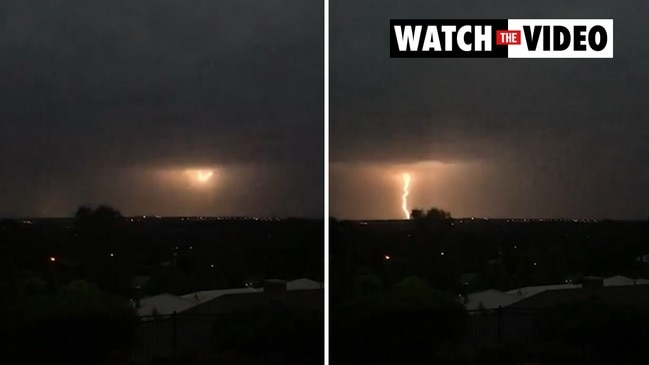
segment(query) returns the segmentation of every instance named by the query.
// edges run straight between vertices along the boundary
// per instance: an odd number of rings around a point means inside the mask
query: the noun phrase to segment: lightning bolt
[[[411,177],[409,173],[403,173],[402,176],[403,183],[402,196],[402,203],[401,207],[403,212],[404,212],[406,219],[410,219],[410,212],[408,208],[408,203],[407,199],[409,195],[409,191],[410,187]]]
[[[213,171],[209,170],[199,170],[196,175],[197,179],[201,182],[206,182],[212,177],[213,173]]]

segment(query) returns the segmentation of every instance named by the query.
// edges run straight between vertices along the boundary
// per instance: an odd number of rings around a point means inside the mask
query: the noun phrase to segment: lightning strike
[[[209,181],[213,174],[213,171],[211,170],[200,170],[196,172],[196,179],[200,182],[204,182],[202,183]]]
[[[212,178],[213,174],[213,170],[209,169],[197,169],[195,170],[186,170],[185,172],[191,180],[192,180],[200,184],[206,184]]]
[[[406,219],[410,219],[410,212],[408,207],[408,203],[407,199],[409,195],[410,191],[409,192],[410,187],[411,177],[409,173],[403,173],[402,176],[403,184],[402,203],[401,207],[403,212],[404,212]]]

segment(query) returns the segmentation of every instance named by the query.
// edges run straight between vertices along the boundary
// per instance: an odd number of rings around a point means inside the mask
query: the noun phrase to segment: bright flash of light
[[[408,198],[410,191],[409,192],[410,187],[411,177],[409,173],[403,173],[402,176],[403,185],[402,194],[402,202],[401,207],[403,212],[404,212],[406,219],[410,219],[410,212],[408,206]]]
[[[211,170],[199,170],[198,172],[197,170],[196,176],[197,180],[201,182],[206,182],[212,177],[213,173],[213,171]]]
[[[210,169],[196,169],[194,170],[187,170],[186,173],[195,181],[202,184],[207,183],[213,177],[214,171]]]

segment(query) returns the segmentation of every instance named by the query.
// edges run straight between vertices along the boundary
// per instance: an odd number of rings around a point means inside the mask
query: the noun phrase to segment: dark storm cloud
[[[0,5],[1,97],[0,165],[3,177],[0,189],[5,208],[0,213],[30,213],[44,208],[37,206],[65,189],[63,201],[74,207],[75,192],[92,191],[87,198],[102,196],[116,204],[124,203],[124,192],[118,189],[109,195],[101,182],[125,168],[141,168],[195,165],[239,166],[253,165],[273,172],[255,179],[270,179],[280,171],[290,170],[294,179],[305,182],[294,187],[297,195],[312,195],[311,202],[290,208],[294,214],[321,214],[323,142],[322,75],[323,64],[322,7],[318,2],[261,0],[216,2],[204,0],[180,1],[160,0],[77,1],[55,2],[32,0],[28,1],[5,1]],[[289,197],[280,185],[271,184],[266,193]],[[258,191],[258,208],[251,208],[249,214],[264,210],[264,191]],[[27,199],[29,192],[44,191]]]
[[[527,195],[518,208],[475,205],[474,214],[489,211],[500,215],[525,214],[524,206],[536,206],[539,201],[546,200],[533,214],[629,217],[646,217],[649,195],[644,187],[649,183],[649,173],[645,167],[649,156],[649,147],[645,142],[649,137],[647,97],[649,93],[648,46],[644,39],[648,4],[630,1],[616,2],[592,1],[567,2],[465,1],[458,2],[404,1],[348,1],[331,3],[331,156],[338,163],[413,163],[419,161],[489,161],[502,175],[500,184],[517,180],[517,176],[533,177],[535,184],[523,189]],[[390,18],[614,18],[614,60],[389,59],[388,26]],[[484,187],[496,182],[492,180],[475,185]],[[497,191],[506,200],[508,191]]]

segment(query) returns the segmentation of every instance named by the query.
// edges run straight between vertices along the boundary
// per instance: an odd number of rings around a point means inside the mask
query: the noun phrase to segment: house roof
[[[236,294],[254,293],[259,292],[264,290],[260,288],[244,287],[246,288],[238,288],[222,289],[201,291],[187,294],[181,296],[181,298],[189,301],[196,304],[199,304],[207,302],[223,295]]]
[[[273,292],[264,292],[262,291],[254,293],[222,295],[211,300],[197,305],[184,312],[184,314],[209,315],[216,315],[230,313],[242,310],[280,310],[284,309],[293,310],[322,310],[324,307],[324,289],[318,289],[316,290],[297,290]]]
[[[181,298],[199,304],[204,303],[224,295],[237,294],[242,294],[263,292],[263,288],[246,287],[242,288],[233,288],[223,289],[207,290],[190,293],[181,296]],[[279,279],[266,280],[273,283],[286,283],[287,290],[299,290],[322,289],[324,284],[307,278],[302,278],[286,282]]]
[[[505,292],[508,294],[514,295],[522,299],[528,297],[533,296],[548,290],[555,290],[576,289],[581,288],[581,284],[555,284],[553,285],[549,285],[531,286],[514,289]]]
[[[534,310],[550,308],[557,305],[575,302],[585,302],[593,304],[599,303],[649,306],[649,285],[634,285],[630,286],[614,286],[595,288],[583,288],[579,290],[548,290],[528,298],[523,299],[509,306],[508,309],[517,309]]]
[[[157,314],[164,315],[172,314],[173,312],[180,313],[192,307],[211,302],[216,299],[222,297],[234,297],[226,299],[223,303],[229,303],[233,301],[247,303],[249,300],[240,298],[247,295],[263,293],[264,288],[243,287],[245,288],[236,288],[209,290],[194,292],[179,296],[167,293],[145,298],[140,301],[140,307],[137,311],[140,316],[148,316],[154,314],[154,309]],[[287,291],[295,292],[321,290],[323,287],[322,283],[305,278],[300,278],[286,283],[287,287]],[[278,298],[300,298],[301,294],[284,294],[282,292],[272,294],[273,301]],[[250,303],[257,305],[264,301],[260,299],[251,299]],[[298,299],[287,299],[290,301]]]
[[[649,280],[641,278],[635,279],[620,275],[616,275],[608,278],[603,279],[603,286],[615,286],[636,285],[642,285],[649,284]]]
[[[140,306],[137,310],[138,315],[143,316],[149,316],[154,314],[165,315],[172,314],[174,311],[178,313],[182,312],[192,307],[197,304],[172,294],[166,293],[154,296],[140,299]]]
[[[319,282],[306,278],[301,278],[287,282],[287,290],[300,290],[319,289],[323,288],[323,284]]]
[[[499,307],[505,307],[522,299],[516,295],[508,294],[494,289],[490,289],[485,291],[474,293],[468,295],[468,301],[465,305],[466,310],[491,309],[495,309]]]
[[[552,285],[546,285],[522,287],[504,292],[492,289],[468,295],[468,301],[465,305],[466,310],[489,309],[494,309],[500,306],[505,307],[526,299],[537,296],[548,291],[559,292],[569,289],[582,289],[582,284],[556,284]],[[603,287],[615,287],[638,286],[649,285],[649,280],[640,278],[636,279],[629,278],[621,275],[618,275],[603,279]],[[561,295],[553,292],[552,296]]]

